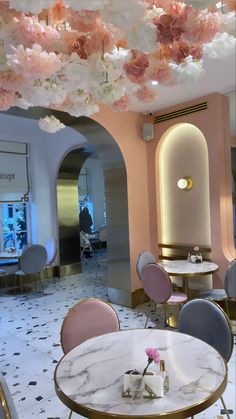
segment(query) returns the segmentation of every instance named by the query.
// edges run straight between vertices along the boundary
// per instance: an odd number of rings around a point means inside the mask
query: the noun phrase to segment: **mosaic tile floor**
[[[14,399],[17,411],[20,419],[40,418],[45,419],[68,419],[69,410],[60,401],[55,394],[53,376],[56,365],[63,354],[60,345],[60,330],[63,319],[69,308],[82,299],[93,296],[107,300],[106,283],[106,270],[100,268],[97,279],[95,269],[95,258],[89,260],[82,274],[54,281],[50,281],[45,291],[47,295],[42,297],[37,294],[29,294],[27,299],[22,295],[13,296],[0,294],[0,370],[5,376]],[[113,305],[120,319],[121,329],[138,328],[143,328],[145,323],[147,305],[143,307],[137,316],[137,309],[129,309],[117,305]],[[229,370],[229,381],[224,396],[227,406],[233,409],[235,405],[235,349],[228,366]],[[218,417],[222,408],[220,400],[205,411],[194,417],[198,419],[214,419]],[[152,317],[147,327],[163,328],[163,315],[161,307],[152,311]],[[73,413],[73,419],[82,417]]]

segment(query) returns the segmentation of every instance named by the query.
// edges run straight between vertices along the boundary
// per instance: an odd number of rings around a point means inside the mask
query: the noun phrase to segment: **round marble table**
[[[56,368],[54,378],[56,392],[61,401],[72,410],[88,418],[94,419],[113,418],[148,418],[183,419],[202,411],[215,402],[222,395],[227,383],[227,367],[225,362],[217,351],[204,342],[188,335],[168,330],[138,329],[111,333],[90,339],[73,349],[61,359]],[[144,350],[148,347],[153,347],[157,348],[165,362],[169,377],[169,391],[164,397],[152,400],[145,399],[140,403],[135,403],[132,399],[122,398],[123,374],[127,371],[135,368],[141,370],[147,365],[147,357]],[[150,369],[154,371],[159,369],[156,364],[151,364]]]
[[[210,262],[204,261],[201,263],[192,263],[186,260],[175,260],[171,261],[163,261],[159,263],[167,272],[170,276],[181,276],[184,282],[183,285],[184,291],[188,296],[188,279],[192,277],[212,274],[212,273],[216,272],[219,268],[217,264]]]

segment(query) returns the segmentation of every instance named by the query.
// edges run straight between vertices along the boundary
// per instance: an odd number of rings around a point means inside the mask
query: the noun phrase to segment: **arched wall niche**
[[[187,253],[185,246],[193,247],[198,244],[202,253],[204,248],[211,248],[210,214],[209,191],[209,175],[208,152],[206,140],[200,130],[194,125],[185,123],[181,123],[172,126],[162,135],[156,151],[156,172],[158,181],[156,193],[159,198],[158,201],[157,217],[159,226],[159,242],[165,245],[176,245],[177,249],[163,247],[162,252],[163,257],[173,257],[183,252]],[[190,190],[182,190],[178,188],[177,181],[184,177],[190,177],[194,183]],[[199,282],[199,278],[191,281],[191,288],[198,288],[198,283],[205,288],[211,286],[211,277],[204,277]]]
[[[177,243],[188,244],[195,243],[197,245],[211,246],[210,219],[209,192],[209,175],[208,154],[207,145],[204,136],[198,128],[191,124],[177,124],[167,130],[167,131],[161,138],[156,154],[156,172],[159,173],[159,182],[160,186],[156,192],[160,194],[158,215],[159,225],[159,229],[162,243]],[[186,176],[190,176],[193,180],[193,185],[192,189],[188,191],[180,190],[177,186],[177,180]]]
[[[231,142],[229,118],[229,104],[227,96],[218,93],[213,94],[190,101],[183,104],[170,107],[161,111],[157,116],[171,115],[177,111],[178,115],[174,118],[167,118],[155,124],[155,139],[148,144],[147,154],[149,163],[148,168],[148,178],[149,196],[156,188],[156,182],[158,182],[156,171],[156,150],[162,138],[174,125],[183,123],[192,124],[200,130],[204,137],[207,144],[208,153],[209,175],[210,228],[211,234],[211,260],[219,265],[219,269],[213,276],[213,286],[216,288],[222,288],[224,282],[226,271],[230,261],[236,257],[236,250],[234,246],[233,239],[231,173]],[[158,253],[158,244],[161,238],[161,226],[159,220],[160,214],[158,213],[159,203],[159,195],[155,195],[155,197],[150,199],[150,211],[149,215],[150,223],[150,248],[154,253]],[[180,109],[189,108],[193,106],[197,106],[203,102],[206,103],[206,109],[196,112],[181,115]]]

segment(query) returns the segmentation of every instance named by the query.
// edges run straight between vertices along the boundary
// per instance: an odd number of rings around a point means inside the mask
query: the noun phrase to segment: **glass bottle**
[[[169,388],[169,378],[165,368],[165,362],[164,360],[160,360],[160,373],[163,378],[164,386],[164,394],[168,392]]]

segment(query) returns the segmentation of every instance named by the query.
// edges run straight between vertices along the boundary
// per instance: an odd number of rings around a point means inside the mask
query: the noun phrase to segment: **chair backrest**
[[[138,258],[136,266],[137,273],[141,281],[141,272],[144,266],[149,263],[155,263],[156,261],[155,257],[152,253],[147,251],[143,251],[138,257]]]
[[[106,242],[107,240],[107,226],[104,226],[100,228],[99,231],[99,238],[100,242]]]
[[[150,299],[157,303],[163,303],[167,301],[170,297],[172,292],[172,287],[171,282],[169,276],[165,270],[161,266],[156,263],[150,263],[145,265],[141,271],[141,281],[143,285],[144,290]]]
[[[47,257],[47,252],[44,246],[40,245],[31,245],[24,250],[20,258],[20,267],[23,272],[27,274],[33,274],[40,273],[43,269],[46,263]]]
[[[18,419],[18,417],[11,394],[6,381],[2,374],[0,372],[0,419]]]
[[[47,253],[47,258],[46,265],[51,265],[54,261],[56,257],[58,249],[57,245],[57,241],[55,238],[51,238],[46,241],[45,246]]]
[[[182,309],[179,316],[178,329],[180,332],[185,333],[200,339],[214,347],[222,356],[227,362],[231,355],[233,347],[233,336],[228,318],[219,305],[207,299],[194,299],[185,304]]]
[[[224,287],[225,285],[225,291],[229,298],[236,298],[236,259],[234,259],[230,264],[228,268],[226,273],[225,282]]]
[[[101,300],[94,298],[83,300],[70,309],[63,321],[61,329],[61,342],[64,353],[68,352],[72,349],[86,340],[93,337],[112,332],[118,331],[120,330],[118,317],[115,311],[110,304]]]

